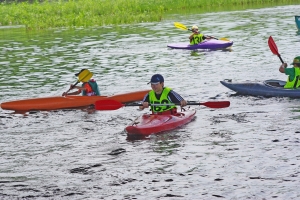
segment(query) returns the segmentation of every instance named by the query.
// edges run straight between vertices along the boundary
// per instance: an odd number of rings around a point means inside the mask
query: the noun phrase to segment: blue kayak
[[[277,80],[267,80],[262,82],[249,82],[251,81],[240,83],[234,83],[229,79],[230,80],[226,79],[224,81],[220,81],[224,86],[236,92],[241,95],[259,96],[268,97],[285,97],[296,98],[300,98],[300,88],[298,89],[285,89],[284,86],[286,82],[285,81]]]
[[[182,43],[168,44],[167,47],[174,49],[184,49],[188,50],[205,49],[224,49],[232,46],[233,45],[233,41],[224,40],[210,39],[208,40],[204,40],[204,41],[200,43],[195,45],[191,45],[188,43]]]

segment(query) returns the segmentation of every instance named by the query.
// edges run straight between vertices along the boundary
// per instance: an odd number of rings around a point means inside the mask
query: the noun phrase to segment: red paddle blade
[[[95,102],[95,109],[98,110],[116,110],[124,106],[123,104],[117,101],[109,99],[104,99],[106,100],[99,100]]]
[[[271,35],[268,40],[268,43],[269,47],[273,54],[280,56],[279,55],[279,54],[277,46],[274,41]]]
[[[210,102],[200,103],[200,105],[203,105],[207,107],[214,108],[223,108],[228,107],[230,106],[230,102],[228,101],[219,101],[215,102]]]

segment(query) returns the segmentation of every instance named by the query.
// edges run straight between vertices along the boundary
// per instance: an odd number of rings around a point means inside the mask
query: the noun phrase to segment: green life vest
[[[92,80],[88,81],[90,82],[86,82],[82,84],[82,86],[83,88],[85,84],[89,84],[90,88],[91,86],[92,91],[87,92],[84,90],[82,91],[82,95],[85,96],[100,96],[100,92],[97,84],[96,81]]]
[[[203,42],[203,34],[200,33],[198,34],[193,35],[193,38],[191,42],[190,41],[190,45],[193,45]]]
[[[291,81],[290,81],[288,76],[288,79],[284,87],[285,88],[290,88],[288,89],[294,88],[298,88],[300,85],[300,79],[299,81],[300,77],[300,68],[296,67],[294,68],[295,70],[295,75],[293,80]]]
[[[150,104],[171,104],[172,102],[168,100],[168,95],[171,90],[171,88],[165,87],[164,89],[163,87],[162,95],[161,93],[160,99],[157,99],[154,91],[152,89],[149,93],[149,98]],[[175,104],[174,106],[166,105],[168,106],[151,106],[152,113],[153,112],[162,112],[176,108]]]

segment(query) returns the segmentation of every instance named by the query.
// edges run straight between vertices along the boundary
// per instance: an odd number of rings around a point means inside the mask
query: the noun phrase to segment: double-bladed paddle
[[[271,35],[268,40],[268,43],[269,47],[273,54],[277,55],[282,63],[284,63],[284,62],[281,57],[278,51],[278,50],[277,46],[272,37]]]
[[[78,76],[78,81],[73,85],[72,86],[67,92],[64,93],[66,94],[75,87],[78,83],[83,82],[88,82],[93,75],[93,73],[86,69],[82,71]]]
[[[177,28],[184,30],[192,31],[193,30],[186,27],[186,26],[178,22],[174,22],[174,26]],[[229,39],[225,38],[218,38],[220,39],[213,37],[213,38],[218,40],[231,41]]]
[[[95,102],[95,109],[98,110],[116,110],[123,107],[128,106],[142,106],[142,104],[138,104],[134,103],[130,104],[124,104],[118,101],[110,99],[107,99],[103,100],[99,100]],[[202,103],[198,102],[187,102],[187,105],[203,105],[210,108],[223,108],[231,106],[229,101],[213,101],[211,102],[206,102]],[[180,105],[180,103],[173,103],[171,104],[149,104],[149,106],[165,106],[169,105],[173,106],[176,105]]]

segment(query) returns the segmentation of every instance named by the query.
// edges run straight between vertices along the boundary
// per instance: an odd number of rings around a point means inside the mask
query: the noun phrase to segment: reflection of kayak
[[[191,121],[193,118],[196,112],[194,109],[190,109],[185,111],[179,112],[175,115],[166,115],[148,114],[144,114],[136,119],[133,123],[125,128],[127,132],[128,137],[147,136],[151,134],[159,133],[163,131],[166,131],[174,129],[187,123]]]
[[[299,32],[300,32],[300,16],[295,16],[295,18],[296,26]]]
[[[202,49],[222,49],[227,48],[233,45],[233,41],[218,40],[214,39],[208,39],[210,40],[206,40],[201,43],[195,45],[191,45],[188,43],[178,43],[166,45],[170,48],[175,49],[185,49],[189,50]]]
[[[42,110],[50,110],[65,109],[78,108],[88,106],[94,104],[98,100],[104,99],[106,98],[115,100],[124,103],[136,101],[141,101],[145,94],[149,92],[149,90],[144,90],[142,91],[132,92],[126,93],[110,96],[76,96],[71,95],[63,97],[64,96],[49,97],[20,100],[13,101],[1,103],[1,108],[7,110],[23,111]]]
[[[223,80],[225,81],[220,81],[224,86],[242,95],[260,96],[269,97],[283,97],[300,98],[300,89],[285,89],[284,86],[286,82],[285,81],[277,80],[267,80],[261,83],[253,82],[233,83],[229,80]]]

